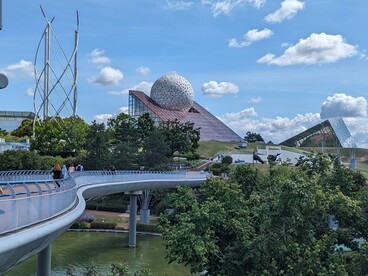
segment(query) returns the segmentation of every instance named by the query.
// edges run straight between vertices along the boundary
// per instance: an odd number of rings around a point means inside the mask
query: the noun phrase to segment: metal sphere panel
[[[189,110],[193,103],[194,97],[194,92],[192,87],[190,83],[183,77],[177,74],[169,74],[163,76],[156,80],[151,89],[150,96],[160,107],[171,110]]]

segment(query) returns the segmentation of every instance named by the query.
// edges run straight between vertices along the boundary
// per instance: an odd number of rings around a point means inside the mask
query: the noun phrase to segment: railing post
[[[38,254],[37,262],[38,262],[37,276],[51,276],[51,244],[49,245],[41,251]]]

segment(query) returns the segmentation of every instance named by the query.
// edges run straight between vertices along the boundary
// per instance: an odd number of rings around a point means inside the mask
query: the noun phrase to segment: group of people
[[[73,164],[68,167],[70,168],[67,169],[65,164],[62,165],[62,167],[59,163],[55,163],[55,164],[52,170],[53,179],[62,179],[64,178],[69,174],[76,171],[83,171],[84,169],[83,165],[79,164],[75,168]]]

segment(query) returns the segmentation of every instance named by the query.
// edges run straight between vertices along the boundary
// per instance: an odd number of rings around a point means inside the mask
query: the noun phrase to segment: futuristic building
[[[129,115],[136,119],[145,113],[149,114],[154,122],[157,123],[178,119],[181,123],[192,122],[196,128],[200,128],[200,141],[207,141],[239,142],[243,139],[204,108],[194,101],[194,92],[190,83],[182,76],[175,74],[169,74],[161,77],[153,84],[150,93],[150,97],[143,92],[132,90],[129,91]]]
[[[323,152],[325,147],[332,147],[337,149],[342,148],[348,148],[350,152],[350,167],[355,169],[355,151],[357,146],[345,123],[342,118],[331,118],[324,121],[319,124],[312,127],[286,140],[279,144],[292,147],[317,147],[322,148]]]

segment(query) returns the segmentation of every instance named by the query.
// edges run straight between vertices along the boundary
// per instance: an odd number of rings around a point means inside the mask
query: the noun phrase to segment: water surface
[[[103,276],[111,275],[110,264],[122,264],[126,260],[131,268],[149,268],[153,275],[161,276],[162,275],[172,275],[185,276],[190,275],[190,269],[184,265],[174,264],[168,264],[164,258],[165,254],[165,250],[160,236],[138,235],[136,248],[128,248],[128,234],[122,233],[104,233],[82,232],[66,232],[52,244],[52,276],[67,275],[68,269],[73,270],[75,275],[84,275],[86,268],[92,266]],[[8,276],[30,276],[37,275],[37,256],[34,256],[9,272],[4,275]]]

